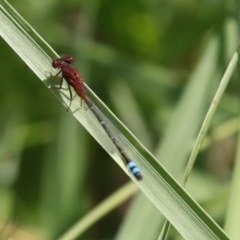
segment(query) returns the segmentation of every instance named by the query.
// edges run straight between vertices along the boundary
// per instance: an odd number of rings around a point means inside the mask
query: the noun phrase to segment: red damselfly
[[[142,179],[142,175],[139,169],[136,165],[129,157],[122,147],[120,145],[114,135],[112,135],[106,124],[98,113],[95,107],[88,97],[87,97],[85,92],[83,88],[83,81],[78,72],[72,65],[74,61],[73,57],[69,56],[59,58],[52,61],[52,66],[59,69],[59,71],[56,75],[51,77],[55,78],[61,74],[62,74],[61,82],[59,87],[58,88],[58,89],[62,89],[63,79],[65,79],[67,83],[70,96],[70,103],[68,107],[68,111],[69,110],[73,99],[73,95],[72,92],[71,87],[75,90],[76,94],[83,100],[94,115],[116,147],[121,155],[128,169],[130,170],[137,180],[141,180]]]

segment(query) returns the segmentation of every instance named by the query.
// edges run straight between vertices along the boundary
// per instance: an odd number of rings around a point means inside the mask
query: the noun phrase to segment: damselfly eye
[[[52,63],[53,68],[58,68],[59,66],[59,64],[58,60],[53,60]]]

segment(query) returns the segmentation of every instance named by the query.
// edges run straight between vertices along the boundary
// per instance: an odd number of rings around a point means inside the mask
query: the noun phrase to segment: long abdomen
[[[93,105],[88,98],[85,101],[90,110],[91,110],[107,134],[117,148],[122,157],[126,163],[126,164],[128,168],[136,178],[137,180],[141,180],[143,178],[139,169],[136,165],[129,157],[124,150],[119,144],[117,140],[114,135],[112,135],[108,128],[106,124],[100,116]]]

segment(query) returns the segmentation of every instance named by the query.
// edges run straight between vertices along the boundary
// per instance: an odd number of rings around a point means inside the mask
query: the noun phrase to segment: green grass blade
[[[235,161],[235,165],[231,187],[230,195],[229,199],[228,208],[226,216],[225,228],[226,232],[230,235],[232,239],[237,239],[240,235],[240,230],[238,224],[240,217],[239,203],[240,197],[239,192],[240,174],[240,138],[238,135],[238,140],[237,153]]]
[[[86,86],[90,97],[99,108],[103,110],[104,114],[99,111],[99,113],[109,126],[112,133],[117,137],[119,142],[126,150],[128,154],[138,165],[141,168],[144,178],[143,182],[135,182],[139,187],[179,232],[185,239],[229,239],[224,232],[180,186],[142,145],[129,131],[91,91]],[[0,0],[0,34],[4,39],[41,80],[44,79],[47,71],[53,71],[51,67],[51,58],[56,56],[52,49],[44,41],[16,12],[6,1]],[[75,117],[116,161],[126,172],[128,172],[123,163],[119,154],[108,137],[91,112],[82,110],[74,113]],[[69,101],[65,96],[64,91],[55,93],[64,105],[68,105]],[[79,99],[76,98],[72,104],[73,109],[79,108]],[[43,82],[49,87],[49,81]]]
[[[196,141],[193,149],[186,169],[183,178],[183,182],[182,184],[184,188],[185,186],[188,178],[190,174],[193,167],[202,144],[210,125],[212,119],[220,101],[225,90],[228,84],[230,79],[232,76],[238,61],[238,52],[235,52],[229,64],[217,90],[207,114],[200,130]],[[168,228],[169,223],[166,223],[164,227]],[[165,237],[162,238],[163,233],[159,239],[165,239]],[[168,231],[162,230],[166,233]]]
[[[189,160],[188,165],[184,174],[183,181],[183,186],[186,186],[185,185],[195,161],[200,149],[202,144],[210,125],[212,119],[220,101],[224,92],[229,82],[229,81],[233,74],[238,61],[238,52],[235,52],[222,79],[215,95],[213,99],[210,107],[202,126],[199,133],[198,137],[196,141],[192,152]]]

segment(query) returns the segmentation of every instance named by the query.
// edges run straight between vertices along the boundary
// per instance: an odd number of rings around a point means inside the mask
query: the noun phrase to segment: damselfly
[[[98,113],[94,105],[87,96],[83,88],[83,81],[78,72],[72,65],[74,61],[73,57],[69,56],[59,58],[52,61],[52,66],[55,68],[61,69],[60,70],[56,75],[51,77],[55,78],[60,74],[62,74],[61,82],[59,88],[58,86],[58,90],[62,88],[63,80],[64,78],[67,82],[68,88],[70,96],[70,103],[68,107],[68,111],[69,110],[73,99],[73,94],[71,88],[72,87],[75,91],[78,96],[83,100],[94,115],[116,147],[121,155],[128,169],[130,170],[137,180],[141,180],[142,179],[142,175],[139,169],[136,165],[129,157],[117,140],[115,136],[111,133],[106,124]]]

